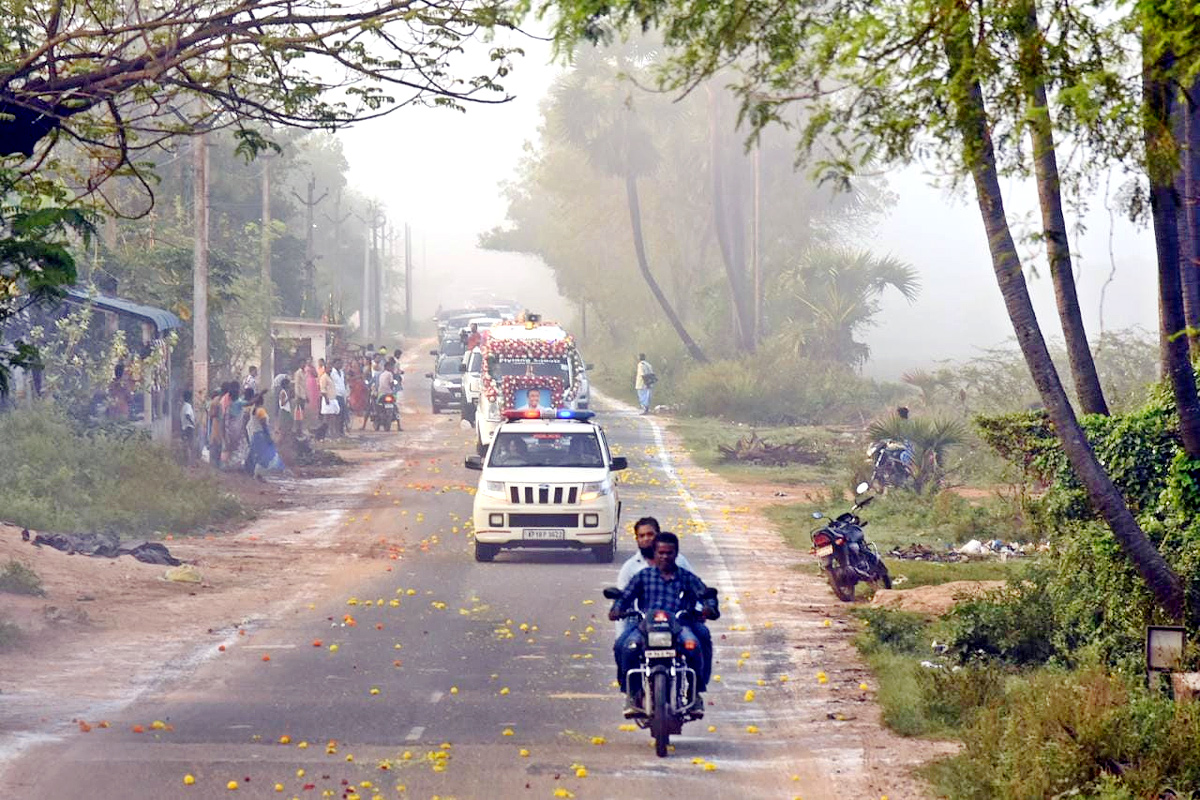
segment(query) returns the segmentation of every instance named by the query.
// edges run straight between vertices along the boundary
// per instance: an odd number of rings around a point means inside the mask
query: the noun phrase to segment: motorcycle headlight
[[[648,647],[653,648],[666,648],[672,646],[672,634],[668,631],[650,631],[647,637]]]
[[[581,495],[581,500],[584,502],[595,500],[602,496],[608,495],[611,491],[611,483],[607,480],[597,482],[590,482],[583,484]]]
[[[500,499],[504,498],[504,491],[505,487],[502,481],[485,480],[483,488],[483,494]]]

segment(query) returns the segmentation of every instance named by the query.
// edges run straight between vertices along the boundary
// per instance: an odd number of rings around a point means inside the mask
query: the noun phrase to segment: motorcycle
[[[697,703],[697,677],[694,670],[689,667],[682,653],[682,648],[694,642],[683,643],[680,638],[682,627],[681,617],[692,612],[681,610],[673,615],[665,610],[653,609],[646,612],[631,609],[624,617],[637,619],[646,644],[642,654],[642,665],[629,671],[627,675],[627,685],[632,693],[635,679],[641,682],[642,706],[634,721],[641,729],[649,728],[655,742],[656,756],[667,756],[671,735],[680,735],[684,723],[702,717],[694,713]],[[717,619],[720,615],[716,602],[717,590],[710,587],[700,600],[709,603],[710,619]],[[603,589],[603,597],[616,601],[622,592],[614,586]]]
[[[890,575],[875,546],[866,539],[863,529],[868,523],[856,514],[873,500],[872,495],[856,501],[850,510],[811,532],[814,553],[827,575],[832,588],[840,600],[850,602],[854,601],[856,584],[861,581],[888,589],[892,586]],[[856,487],[856,494],[863,495],[870,487],[864,481]],[[820,511],[811,514],[815,520],[825,519]]]
[[[873,462],[873,471],[870,483],[881,492],[888,487],[902,487],[912,480],[912,468],[915,458],[911,444],[904,441],[890,439],[871,443],[868,449],[868,456]]]
[[[397,431],[401,430],[398,405],[394,394],[388,393],[376,399],[372,411],[372,419],[375,431],[390,430],[394,421]]]

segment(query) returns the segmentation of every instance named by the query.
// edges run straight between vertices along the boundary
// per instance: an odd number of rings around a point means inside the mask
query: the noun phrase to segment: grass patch
[[[12,649],[20,643],[23,637],[23,633],[18,625],[0,617],[0,652]]]
[[[160,532],[188,533],[205,526],[241,515],[242,510],[236,498],[224,491],[214,476],[191,474],[180,466],[167,448],[158,447],[141,433],[118,429],[83,431],[49,406],[0,414],[0,515],[16,525],[46,530],[110,532],[132,536],[150,536]]]
[[[765,482],[789,485],[818,483],[825,484],[835,480],[843,469],[844,453],[850,449],[840,432],[817,426],[754,426],[740,425],[717,419],[698,417],[678,417],[670,420],[670,429],[680,436],[697,464],[735,482]],[[732,446],[740,439],[755,430],[761,438],[773,443],[800,441],[810,442],[827,450],[829,457],[825,464],[817,465],[798,464],[786,466],[773,466],[723,461],[717,448],[721,445]]]
[[[15,560],[9,560],[0,571],[0,592],[34,596],[45,596],[45,591],[40,577],[32,568]]]
[[[1022,560],[1011,560],[1006,562],[991,560],[953,563],[931,562],[913,560],[887,559],[889,570],[893,578],[894,588],[902,589],[943,584],[956,581],[1009,581],[1019,579],[1027,566]]]

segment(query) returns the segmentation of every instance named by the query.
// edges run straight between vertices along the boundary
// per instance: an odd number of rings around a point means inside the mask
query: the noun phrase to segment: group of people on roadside
[[[281,466],[271,432],[265,392],[258,388],[258,368],[252,365],[243,381],[227,381],[211,391],[203,406],[205,422],[202,439],[197,437],[197,416],[191,389],[183,391],[180,413],[180,424],[186,463],[193,463],[198,451],[207,451],[207,461],[217,469],[226,469],[237,464],[247,473],[261,478],[261,470]]]

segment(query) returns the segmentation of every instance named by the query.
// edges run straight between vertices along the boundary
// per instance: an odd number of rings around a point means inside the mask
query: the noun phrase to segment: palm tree
[[[573,70],[552,88],[558,112],[552,122],[561,126],[567,140],[586,154],[593,167],[605,174],[622,179],[625,187],[635,252],[640,273],[663,312],[693,359],[703,364],[709,360],[688,332],[650,270],[644,241],[638,179],[655,171],[659,157],[645,122],[635,111],[631,85],[623,85],[613,76],[634,68],[643,60],[632,46],[606,50],[593,48],[582,51]]]
[[[872,325],[880,309],[879,300],[884,291],[891,287],[912,303],[921,288],[919,278],[914,268],[891,256],[877,256],[867,251],[841,247],[818,247],[810,250],[790,269],[780,275],[777,301],[784,304],[783,313],[790,317],[797,328],[796,340],[804,355],[817,359],[833,361],[859,367],[868,359],[869,347],[854,337]]]

